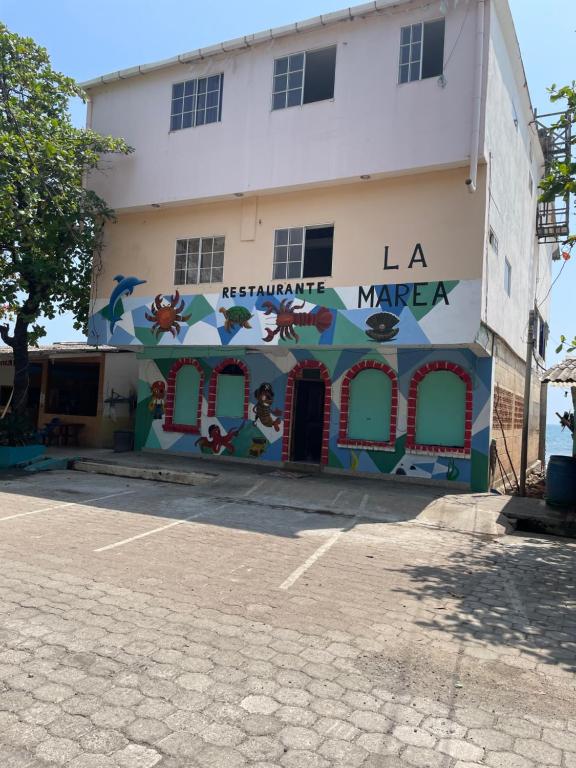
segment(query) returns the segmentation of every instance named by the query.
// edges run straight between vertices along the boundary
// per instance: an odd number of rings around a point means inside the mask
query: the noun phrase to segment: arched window
[[[204,373],[197,360],[190,358],[184,358],[177,361],[171,368],[168,376],[165,412],[164,431],[192,433],[200,433],[202,398],[204,383]]]
[[[411,381],[408,405],[407,449],[429,453],[456,454],[469,454],[471,449],[472,413],[472,383],[470,375],[458,365],[444,361],[437,361],[424,366],[415,373]]]
[[[361,447],[377,450],[394,448],[396,433],[398,398],[398,387],[396,374],[388,365],[371,360],[366,360],[359,363],[351,368],[344,377],[342,384],[340,420],[338,444],[342,446]]]
[[[242,361],[235,359],[227,359],[214,368],[210,381],[208,404],[208,417],[225,417],[243,419],[248,419],[249,393],[250,389],[248,368]]]

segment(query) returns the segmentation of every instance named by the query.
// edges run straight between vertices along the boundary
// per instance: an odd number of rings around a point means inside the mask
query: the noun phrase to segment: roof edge
[[[180,54],[176,56],[102,75],[78,84],[87,91],[110,83],[128,79],[155,71],[236,51],[249,49],[258,45],[277,39],[346,21],[368,16],[412,2],[412,0],[373,0],[369,3],[353,6],[286,25],[243,36]]]

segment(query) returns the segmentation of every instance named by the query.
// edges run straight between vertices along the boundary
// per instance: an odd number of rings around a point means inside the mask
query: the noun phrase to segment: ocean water
[[[553,424],[546,424],[546,462],[551,455],[572,455],[572,436],[570,432],[567,428],[563,430],[560,424]]]

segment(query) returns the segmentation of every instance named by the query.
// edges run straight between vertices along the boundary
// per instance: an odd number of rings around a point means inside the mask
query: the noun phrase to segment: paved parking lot
[[[576,768],[576,542],[518,535],[495,540],[418,526],[288,510],[254,503],[247,492],[235,499],[210,498],[201,488],[58,471],[2,483],[0,495],[0,768],[106,768],[309,767],[535,768],[540,765]]]

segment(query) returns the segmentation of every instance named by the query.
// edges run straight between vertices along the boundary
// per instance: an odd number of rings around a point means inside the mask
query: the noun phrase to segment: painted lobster
[[[265,316],[275,313],[276,326],[274,330],[267,328],[266,335],[263,340],[270,343],[278,333],[281,339],[299,341],[299,336],[293,326],[313,326],[321,333],[325,331],[331,326],[333,319],[331,311],[325,307],[320,307],[317,312],[299,312],[295,311],[305,307],[304,303],[294,306],[292,301],[283,298],[279,306],[275,306],[271,301],[264,301],[262,306],[266,308]]]

